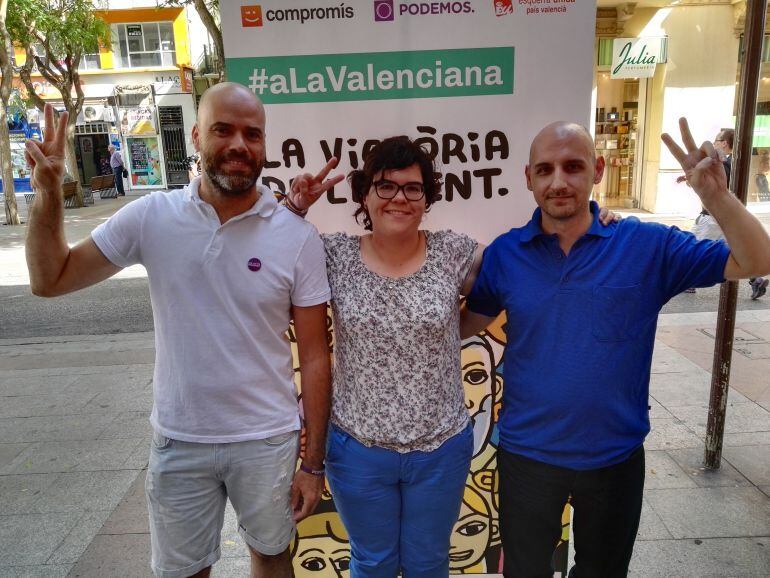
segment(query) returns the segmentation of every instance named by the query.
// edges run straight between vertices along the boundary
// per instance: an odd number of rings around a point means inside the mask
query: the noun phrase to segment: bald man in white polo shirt
[[[275,202],[272,191],[256,183],[265,161],[265,111],[260,101],[244,86],[225,82],[205,92],[192,135],[204,172],[183,190],[153,193],[130,203],[93,231],[89,238],[70,249],[64,237],[61,185],[64,172],[64,116],[55,127],[51,108],[46,106],[46,133],[43,142],[27,141],[26,155],[33,169],[32,184],[38,195],[30,213],[26,248],[31,288],[36,295],[51,297],[75,291],[109,278],[123,268],[139,262],[147,268],[155,322],[156,352],[152,422],[154,433],[146,485],[150,515],[153,571],[159,577],[208,576],[213,563],[220,557],[219,543],[226,500],[230,499],[238,516],[239,530],[251,551],[252,577],[291,577],[288,547],[296,522],[313,512],[323,488],[323,459],[329,408],[330,374],[326,327],[326,303],[330,296],[323,246],[314,227]],[[293,317],[301,367],[307,444],[300,470],[295,474],[300,424],[289,344],[284,336]],[[340,177],[325,182],[330,188]]]

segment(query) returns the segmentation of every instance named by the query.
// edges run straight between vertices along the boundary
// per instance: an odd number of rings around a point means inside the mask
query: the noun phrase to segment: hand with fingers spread
[[[687,120],[683,117],[679,121],[682,141],[686,150],[682,149],[669,134],[663,134],[661,138],[672,154],[680,164],[685,172],[686,181],[695,191],[705,203],[707,199],[714,198],[723,194],[729,194],[727,187],[727,180],[724,166],[711,142],[706,141],[698,148],[691,134]]]
[[[320,196],[344,179],[344,175],[335,175],[327,180],[328,173],[338,165],[338,159],[333,156],[318,174],[314,175],[307,173],[299,175],[292,181],[292,185],[289,194],[289,200],[295,207],[301,211],[306,211],[311,205],[317,201]]]
[[[62,181],[65,170],[65,134],[68,117],[67,111],[62,113],[57,123],[55,122],[53,107],[49,103],[45,107],[45,131],[43,141],[26,140],[25,158],[32,169],[31,184],[34,191],[49,193],[60,193]]]

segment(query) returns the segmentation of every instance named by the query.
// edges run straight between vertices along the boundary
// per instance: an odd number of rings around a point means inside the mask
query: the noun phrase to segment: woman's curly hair
[[[351,171],[347,177],[352,191],[352,199],[359,205],[354,214],[357,222],[362,223],[366,230],[372,231],[372,224],[370,216],[364,205],[364,200],[370,191],[375,175],[383,171],[403,169],[416,164],[420,168],[425,192],[426,210],[439,198],[442,183],[440,174],[436,172],[434,163],[425,149],[406,136],[393,136],[382,141],[372,148],[364,159],[364,165],[362,169]]]

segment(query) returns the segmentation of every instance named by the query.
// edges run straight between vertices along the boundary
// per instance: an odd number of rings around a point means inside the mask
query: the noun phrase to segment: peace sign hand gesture
[[[326,179],[330,171],[336,167],[338,163],[338,159],[333,156],[324,167],[316,176],[309,173],[298,175],[293,181],[289,195],[289,199],[296,208],[302,211],[306,210],[317,201],[320,196],[338,183],[344,179],[344,175],[336,175],[328,179]]]
[[[682,117],[679,121],[681,136],[686,152],[680,148],[668,134],[663,134],[661,138],[672,154],[680,164],[685,172],[686,179],[705,204],[709,200],[728,193],[725,169],[716,150],[711,142],[706,141],[698,148],[691,134],[686,118]]]
[[[32,170],[31,184],[34,191],[49,194],[60,194],[62,181],[65,170],[65,134],[68,117],[68,112],[62,112],[57,124],[54,120],[53,107],[49,104],[45,105],[45,131],[43,141],[27,140],[25,154],[26,159]]]

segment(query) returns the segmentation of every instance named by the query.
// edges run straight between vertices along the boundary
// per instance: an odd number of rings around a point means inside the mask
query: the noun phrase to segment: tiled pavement
[[[150,433],[148,415],[151,407],[152,333],[90,337],[0,340],[0,576],[149,576],[149,543],[143,485]],[[733,357],[733,385],[729,395],[723,466],[718,472],[707,472],[701,467],[710,382],[709,375],[715,313],[661,315],[653,365],[650,406],[653,431],[647,441],[647,473],[643,517],[630,573],[636,576],[767,576],[770,572],[770,378],[770,310],[738,313],[741,341]],[[215,567],[214,576],[247,576],[248,559],[230,510],[223,534],[223,558]]]

